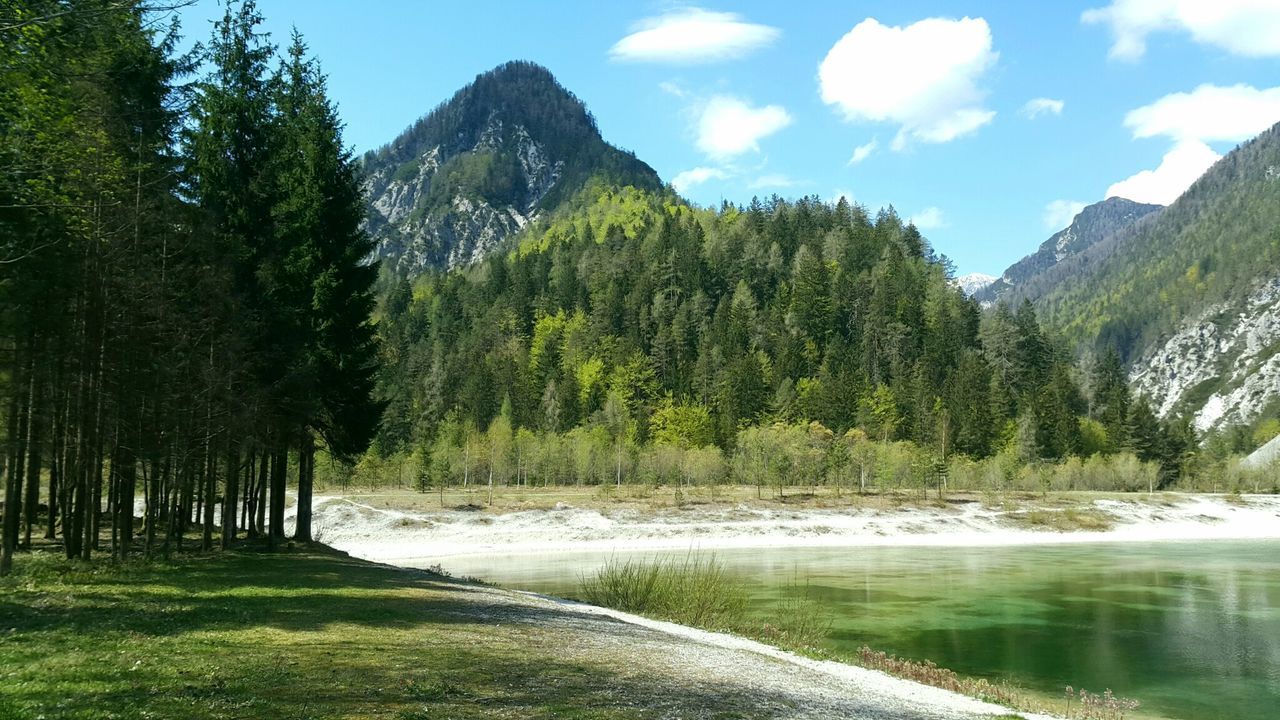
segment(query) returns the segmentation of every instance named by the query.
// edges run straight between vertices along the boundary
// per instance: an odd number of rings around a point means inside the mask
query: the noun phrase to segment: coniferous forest
[[[464,272],[389,279],[380,323],[385,357],[379,392],[388,405],[374,455],[408,454],[423,486],[460,483],[647,483],[847,484],[903,488],[945,486],[958,458],[967,472],[998,472],[1009,487],[1019,469],[1073,458],[1124,456],[1130,460],[1106,471],[1142,485],[1169,485],[1189,472],[1193,434],[1186,421],[1159,422],[1144,401],[1129,396],[1119,358],[1112,352],[1085,368],[1075,367],[1073,352],[1042,328],[1030,303],[986,311],[952,285],[948,261],[890,208],[871,215],[861,206],[809,198],[698,210],[667,194],[598,186],[584,191],[574,209],[524,235],[507,250]],[[973,462],[994,458],[995,466],[978,469]]]
[[[143,2],[24,0],[5,3],[0,38],[0,289],[5,437],[3,553],[0,572],[9,570],[14,549],[41,537],[60,539],[68,557],[89,557],[93,552],[165,554],[189,544],[229,544],[244,534],[276,543],[284,536],[286,472],[292,466],[299,506],[296,536],[309,538],[309,501],[317,446],[340,459],[361,455],[376,430],[381,408],[371,397],[378,349],[370,317],[376,269],[369,264],[357,167],[347,147],[319,65],[296,35],[282,53],[257,29],[261,19],[252,2],[233,5],[194,52],[176,56],[177,30]]]

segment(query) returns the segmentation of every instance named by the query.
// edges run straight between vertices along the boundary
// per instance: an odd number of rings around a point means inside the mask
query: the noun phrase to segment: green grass
[[[643,561],[639,560],[611,561],[593,575],[582,581],[583,599],[590,603],[694,626],[715,629],[729,629],[740,625],[745,613],[748,597],[745,587],[728,573],[722,564],[713,557],[705,558],[691,555],[681,560]]]
[[[355,560],[320,547],[275,555],[245,551],[152,564],[139,562],[124,565],[68,563],[47,552],[17,557],[17,574],[0,580],[0,720],[27,720],[276,718],[304,720],[335,718],[572,718],[596,720],[648,717],[643,699],[659,694],[687,709],[704,701],[691,691],[655,687],[622,669],[619,658],[589,658],[563,650],[564,638],[536,618],[536,609],[519,610],[529,617],[498,614],[473,587],[420,572],[405,571]]]
[[[583,579],[581,595],[586,602],[623,611],[710,630],[731,632],[794,651],[826,656],[826,641],[833,619],[809,593],[807,587],[792,585],[785,588],[775,607],[766,612],[749,612],[747,588],[713,556],[704,557],[692,554],[681,560],[641,560],[611,561],[594,574]]]

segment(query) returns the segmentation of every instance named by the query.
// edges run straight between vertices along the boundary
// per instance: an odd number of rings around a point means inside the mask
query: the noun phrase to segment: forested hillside
[[[257,29],[261,19],[252,2],[234,3],[195,55],[174,57],[175,31],[165,31],[164,16],[139,4],[89,0],[6,3],[0,39],[0,328],[3,367],[0,402],[5,424],[2,573],[9,569],[15,546],[29,546],[41,536],[60,540],[68,557],[86,557],[104,546],[123,559],[139,541],[148,555],[182,548],[184,534],[198,531],[203,548],[213,545],[215,525],[224,546],[236,540],[238,527],[274,542],[284,536],[286,469],[297,458],[298,538],[308,538],[309,496],[317,443],[339,458],[362,454],[375,430],[381,407],[371,399],[377,344],[369,318],[377,269],[364,263],[372,247],[362,229],[363,197],[319,68],[297,36],[283,57]]]
[[[1028,290],[1048,320],[1061,328],[1068,339],[1101,347],[1114,346],[1125,360],[1133,359],[1142,349],[1174,329],[1191,312],[1212,303],[1240,299],[1247,295],[1280,259],[1280,126],[1270,129],[1226,156],[1154,219],[1062,263],[1047,273],[1044,286]],[[1057,281],[1070,276],[1071,282]]]
[[[1041,315],[1084,355],[1114,347],[1134,376],[1135,390],[1150,397],[1162,415],[1190,414],[1200,430],[1225,429],[1232,425],[1255,425],[1275,416],[1280,393],[1280,293],[1275,284],[1280,275],[1280,129],[1277,125],[1225,156],[1169,207],[1073,257],[1064,260],[1023,287],[1018,294],[1033,298]]]
[[[367,153],[362,160],[369,205],[369,229],[376,239],[379,256],[406,274],[455,267],[479,260],[505,238],[572,197],[592,178],[656,191],[662,183],[647,164],[605,142],[582,102],[558,83],[548,70],[530,62],[512,61],[482,74],[383,148]]]
[[[535,462],[558,479],[621,480],[636,467],[664,477],[661,467],[722,468],[719,458],[732,456],[740,480],[751,480],[750,463],[800,462],[815,452],[823,469],[833,451],[847,460],[863,441],[908,441],[921,477],[945,472],[945,460],[953,455],[982,458],[1003,452],[1020,462],[1135,449],[1145,459],[1165,461],[1166,480],[1179,475],[1187,428],[1176,424],[1161,429],[1145,405],[1130,401],[1118,363],[1100,367],[1090,383],[1094,402],[1087,402],[1067,352],[1043,332],[1029,303],[1014,312],[1003,306],[984,318],[977,304],[950,283],[946,269],[920,233],[889,209],[871,217],[862,207],[808,198],[699,211],[674,198],[630,188],[596,187],[583,194],[572,210],[518,237],[518,245],[464,271],[401,280],[389,293],[381,326],[387,353],[380,392],[389,404],[379,444],[381,453],[415,452],[431,482],[473,481],[477,472],[495,471],[502,483],[521,479]],[[795,470],[801,479],[826,470]]]

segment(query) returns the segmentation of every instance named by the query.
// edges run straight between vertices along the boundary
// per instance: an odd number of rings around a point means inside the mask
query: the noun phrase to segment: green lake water
[[[799,586],[823,603],[833,617],[831,644],[851,652],[863,644],[913,659],[927,659],[966,675],[1010,680],[1024,687],[1059,696],[1066,684],[1096,692],[1106,689],[1142,701],[1142,713],[1191,720],[1280,720],[1280,541],[1221,542],[1082,544],[1031,547],[783,549],[717,551],[713,554],[749,585],[755,611],[768,615],[782,593]],[[511,588],[568,596],[576,595],[581,578],[620,553],[558,553],[543,555],[459,557],[444,562],[445,569],[459,576],[474,576]]]

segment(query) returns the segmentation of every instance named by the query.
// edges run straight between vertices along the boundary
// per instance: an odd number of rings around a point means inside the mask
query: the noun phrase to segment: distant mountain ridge
[[[1001,300],[1013,301],[1040,291],[1034,287],[1034,281],[1055,265],[1070,257],[1080,254],[1118,232],[1162,209],[1160,205],[1138,203],[1118,196],[1084,207],[1073,219],[1070,225],[1052,236],[1040,245],[1036,252],[1023,258],[1006,269],[999,278],[974,294],[980,302],[989,304]]]
[[[500,245],[503,240],[563,204],[594,179],[653,191],[663,183],[649,165],[605,142],[584,104],[559,84],[548,70],[534,63],[512,61],[481,75],[385,146],[362,157],[369,208],[367,227],[377,243],[377,254],[402,272],[416,273],[429,269],[447,269],[475,262]]]

